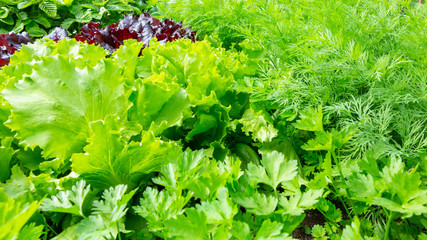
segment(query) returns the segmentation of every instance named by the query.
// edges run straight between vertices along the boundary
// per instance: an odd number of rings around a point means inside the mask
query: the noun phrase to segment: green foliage
[[[153,171],[160,166],[178,157],[180,149],[176,144],[165,142],[155,138],[151,132],[142,132],[141,141],[128,143],[128,139],[121,137],[120,129],[124,129],[111,118],[107,118],[105,122],[100,121],[90,122],[90,128],[92,132],[91,143],[84,148],[85,153],[74,154],[71,159],[72,163],[72,167],[75,172],[80,174],[82,178],[98,186],[114,186],[120,184],[126,184],[132,188],[138,184],[143,176]]]
[[[124,15],[128,13],[133,13],[140,14],[143,1],[124,1],[120,0],[98,1],[76,0],[21,0],[19,1],[4,1],[0,2],[0,22],[2,23],[0,29],[0,34],[4,34],[11,31],[18,32],[24,31],[28,32],[31,37],[41,37],[49,33],[51,28],[61,26],[71,32],[79,30],[82,25],[91,21],[100,21],[106,25],[116,22]]]
[[[262,104],[264,110],[286,119],[293,118],[299,111],[303,117],[307,108],[323,105],[326,127],[341,128],[354,123],[359,129],[348,145],[342,149],[343,159],[362,159],[368,150],[375,148],[378,155],[401,158],[412,167],[416,165],[418,153],[426,148],[427,130],[426,125],[427,63],[426,58],[427,30],[421,26],[427,25],[427,8],[422,4],[416,4],[412,1],[337,1],[325,0],[319,1],[251,0],[245,1],[185,0],[181,1],[159,0],[151,11],[159,16],[181,20],[197,31],[199,37],[209,39],[213,34],[227,48],[240,50],[258,62],[256,77],[238,83],[239,88],[251,89],[251,101]]]
[[[85,181],[80,181],[74,186],[73,186],[71,190],[62,191],[55,196],[54,195],[51,199],[47,199],[42,202],[41,209],[44,211],[60,212],[73,214],[85,217],[84,208],[84,202],[89,198],[90,200],[90,185],[85,187]]]
[[[283,155],[277,151],[273,151],[264,155],[261,161],[261,165],[256,165],[252,163],[249,163],[246,173],[251,181],[258,183],[262,183],[271,186],[275,191],[280,184],[292,180],[297,174],[297,160],[285,160]]]
[[[150,47],[143,50],[143,56],[136,61],[135,74],[144,79],[136,82],[137,91],[130,97],[134,104],[130,111],[129,119],[140,122],[144,130],[151,130],[157,135],[162,133],[171,134],[165,129],[177,126],[180,130],[172,133],[176,135],[184,133],[185,141],[189,142],[192,147],[202,146],[207,147],[214,141],[222,142],[232,127],[231,122],[231,117],[241,117],[242,106],[236,105],[233,100],[238,97],[238,93],[230,87],[233,82],[244,78],[245,75],[253,74],[253,70],[247,66],[249,61],[245,55],[232,52],[228,52],[223,49],[214,49],[209,42],[205,41],[192,44],[190,40],[182,40],[172,44],[161,45],[154,41],[150,42]],[[257,125],[254,130],[259,131],[261,127]],[[133,53],[138,55],[139,50]],[[179,103],[179,107],[175,106]]]
[[[44,201],[41,209],[46,212],[63,212],[80,216],[84,219],[71,226],[66,226],[69,227],[54,239],[59,239],[63,238],[70,239],[115,239],[120,232],[128,233],[124,225],[125,216],[128,209],[126,204],[130,201],[136,190],[126,193],[127,189],[126,185],[120,185],[104,190],[100,200],[94,200],[90,198],[89,202],[92,206],[86,205],[87,210],[91,213],[86,217],[82,212],[83,201],[88,201],[87,195],[90,191],[90,186],[86,186],[86,182],[81,180],[70,190],[61,191],[49,201]],[[72,211],[73,208],[77,211]]]
[[[16,80],[15,84],[10,84],[3,90],[2,95],[11,106],[13,113],[7,124],[12,130],[17,130],[19,137],[28,146],[37,145],[44,149],[43,154],[45,158],[57,157],[66,159],[73,153],[81,151],[89,135],[89,121],[104,120],[108,114],[115,114],[124,119],[126,110],[131,106],[124,94],[124,90],[120,73],[110,60],[99,60],[96,66],[78,69],[78,65],[67,57],[62,55],[56,55],[44,58],[30,66],[34,69],[30,75]],[[51,116],[48,118],[39,118],[40,115]],[[30,113],[34,111],[38,112],[37,116]],[[52,69],[59,69],[59,72],[53,72]]]
[[[23,239],[19,237],[30,236],[24,239],[38,239],[42,233],[41,230],[43,227],[38,225],[36,228],[34,224],[24,226],[31,217],[37,210],[39,203],[35,202],[27,202],[23,200],[19,200],[11,198],[4,196],[4,192],[0,190],[0,195],[2,196],[0,200],[0,231],[1,229],[0,236],[1,239]]]
[[[149,1],[153,12],[182,19],[200,30],[199,34],[205,41],[178,40],[163,44],[153,41],[141,52],[142,44],[132,39],[111,55],[99,47],[68,40],[57,42],[40,40],[24,47],[11,58],[11,63],[0,71],[1,92],[0,123],[0,213],[0,227],[5,239],[291,239],[291,234],[298,227],[309,228],[303,220],[307,216],[320,215],[320,222],[310,229],[314,239],[422,239],[427,225],[425,219],[427,212],[425,132],[425,58],[419,57],[425,53],[425,29],[417,25],[425,22],[425,10],[418,4],[409,5],[402,1],[317,1],[186,1]],[[81,24],[89,18],[87,10],[79,12],[78,1],[37,1],[20,1],[23,11],[41,11],[47,15],[59,15],[65,6],[75,18],[65,14],[58,19]],[[100,8],[120,1],[91,2]],[[29,22],[27,26],[35,29],[36,25]]]

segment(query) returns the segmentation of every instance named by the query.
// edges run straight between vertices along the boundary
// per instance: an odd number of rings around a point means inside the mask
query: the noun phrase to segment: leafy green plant
[[[363,157],[369,149],[375,148],[378,155],[400,158],[413,168],[419,160],[418,155],[426,146],[426,66],[426,54],[427,32],[423,27],[427,22],[425,5],[403,1],[284,1],[280,0],[220,1],[208,0],[196,1],[186,0],[180,1],[158,0],[149,2],[154,6],[151,11],[159,16],[181,20],[186,24],[191,25],[201,38],[210,38],[214,35],[228,48],[234,48],[247,54],[250,58],[258,60],[257,76],[235,85],[240,89],[247,89],[252,93],[251,101],[260,104],[262,110],[273,113],[273,118],[280,120],[292,119],[299,112],[309,107],[324,105],[326,125],[336,129],[352,124],[358,125],[358,131],[342,151],[343,158],[358,159]]]
[[[141,14],[140,8],[144,2],[140,1],[132,1],[112,0],[106,1],[64,0],[9,0],[0,2],[0,22],[2,22],[2,26],[0,29],[0,34],[4,34],[12,31],[17,33],[23,31],[28,32],[31,37],[40,37],[49,33],[51,28],[61,26],[71,32],[78,30],[85,24],[91,21],[102,21],[103,24],[107,25],[117,21],[127,13],[132,13]]]
[[[424,62],[400,37],[381,30],[422,31],[407,19],[422,19],[420,7],[397,2],[388,5],[378,2],[348,2],[222,1],[214,4],[228,7],[212,10],[204,7],[192,13],[192,8],[203,3],[212,8],[214,1],[168,2],[168,11],[185,16],[193,14],[208,27],[201,35],[215,32],[219,37],[205,35],[205,41],[179,40],[162,44],[152,39],[141,52],[144,43],[129,39],[113,54],[100,47],[71,40],[39,40],[23,47],[11,57],[11,63],[0,70],[0,141],[0,210],[10,214],[0,225],[6,238],[93,239],[289,239],[298,227],[310,228],[304,220],[307,215],[317,213],[323,220],[310,231],[316,239],[415,239],[425,237],[427,207],[426,197],[427,155],[424,148],[425,130],[423,84]],[[164,11],[165,1],[158,1],[152,11]],[[229,9],[240,14],[224,18]],[[383,34],[376,43],[373,34],[378,32]],[[380,42],[391,51],[385,52],[379,48]],[[393,25],[388,19],[391,15],[399,24]],[[230,19],[238,21],[234,26],[227,23]],[[352,22],[343,28],[337,23]],[[176,11],[190,5],[186,12]],[[379,24],[364,25],[369,20]],[[402,12],[408,15],[400,19]]]

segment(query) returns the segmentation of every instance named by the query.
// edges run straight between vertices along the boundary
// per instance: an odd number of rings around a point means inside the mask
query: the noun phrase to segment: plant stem
[[[391,224],[392,219],[393,221],[393,213],[391,210],[390,213],[388,216],[387,225],[386,224],[386,229],[384,237],[384,240],[389,240],[389,235]],[[386,211],[385,208],[384,210]]]
[[[50,226],[48,226],[50,225],[45,222],[47,224],[45,226],[49,229],[56,235],[58,235],[58,233]]]
[[[342,171],[341,165],[338,157],[336,156],[334,148],[331,152],[332,154],[333,159],[334,159],[339,171],[340,176],[343,183],[345,182],[345,181]],[[347,193],[347,188],[346,191]]]
[[[353,216],[349,213],[351,212],[349,211],[347,206],[346,205],[346,204],[341,196],[338,191],[337,187],[335,185],[333,180],[331,180],[331,184],[333,187],[335,191],[331,191],[337,196],[338,196],[338,197],[340,201],[343,205],[346,212],[350,219]]]
[[[340,226],[336,223],[330,220],[328,216],[323,211],[319,209],[317,209],[325,218],[327,221],[328,222],[335,226],[337,228],[340,233],[341,235],[342,233]]]
[[[333,159],[334,159],[339,171],[342,182],[344,183],[345,181],[342,171],[340,162],[336,155],[334,150],[332,151],[331,151]],[[334,184],[334,182],[331,178],[332,185],[337,193],[336,194],[342,203],[346,211],[346,212],[350,219],[352,216],[349,211],[348,208],[342,198],[341,195],[338,194],[338,190]],[[349,195],[347,188],[345,188],[347,195]]]
[[[118,220],[116,224],[117,226],[118,236],[119,240],[123,240],[121,238],[120,230],[119,223]]]

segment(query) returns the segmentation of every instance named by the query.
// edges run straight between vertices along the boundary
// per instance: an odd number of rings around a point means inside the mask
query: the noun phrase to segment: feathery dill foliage
[[[158,0],[153,11],[158,15],[182,21],[197,30],[201,38],[210,35],[217,35],[225,47],[241,49],[252,57],[261,58],[258,77],[247,82],[253,89],[253,102],[260,102],[274,111],[277,116],[286,112],[295,113],[309,106],[322,104],[330,126],[342,126],[353,123],[359,125],[359,130],[343,154],[347,159],[360,157],[369,149],[375,149],[377,154],[406,159],[410,165],[427,146],[427,6],[420,4],[414,4],[409,1],[355,0],[247,0],[243,1],[229,0],[182,0],[178,1]]]

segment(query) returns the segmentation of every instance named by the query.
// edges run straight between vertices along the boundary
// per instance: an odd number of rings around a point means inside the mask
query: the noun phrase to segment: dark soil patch
[[[305,212],[306,216],[300,226],[292,232],[291,236],[294,238],[304,240],[310,240],[314,239],[310,234],[306,234],[305,231],[305,227],[307,227],[311,228],[315,225],[321,225],[323,226],[325,222],[325,218],[324,217],[319,211],[315,209],[316,210],[310,210]]]

